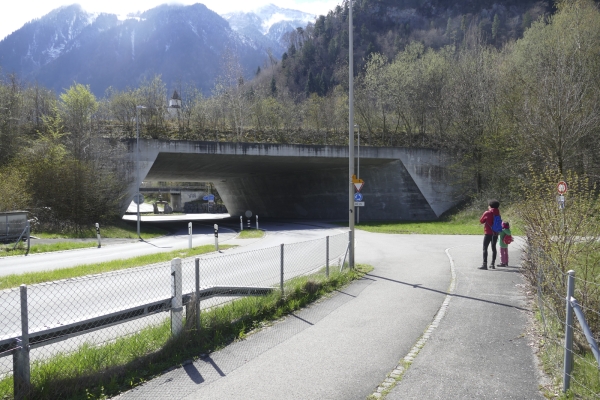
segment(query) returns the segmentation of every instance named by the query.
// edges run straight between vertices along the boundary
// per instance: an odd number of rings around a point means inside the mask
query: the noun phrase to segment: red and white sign
[[[557,186],[558,193],[561,195],[564,195],[567,191],[568,190],[566,182],[562,181],[560,181]]]
[[[353,183],[357,192],[361,192],[360,191],[364,185],[364,182],[355,182]]]

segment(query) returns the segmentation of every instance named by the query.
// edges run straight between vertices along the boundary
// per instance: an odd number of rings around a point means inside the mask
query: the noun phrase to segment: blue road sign
[[[355,201],[359,202],[363,201],[363,196],[360,192],[356,192],[358,193],[355,193],[354,198]]]
[[[203,198],[203,200],[212,201],[214,201],[214,197],[215,198],[213,194],[208,194],[210,195],[205,195]]]

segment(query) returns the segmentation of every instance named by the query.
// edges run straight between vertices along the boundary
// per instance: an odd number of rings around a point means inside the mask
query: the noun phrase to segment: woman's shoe
[[[488,269],[486,263],[484,263],[479,267],[477,268],[481,270],[486,270]]]

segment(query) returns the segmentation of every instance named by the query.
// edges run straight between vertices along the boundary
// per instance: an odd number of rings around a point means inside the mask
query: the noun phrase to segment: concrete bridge
[[[348,146],[343,146],[173,141],[140,139],[140,176],[142,181],[213,182],[231,216],[243,215],[247,209],[262,217],[347,220],[348,212]],[[360,147],[360,176],[365,182],[362,192],[365,204],[360,211],[360,221],[379,220],[434,220],[461,200],[460,189],[456,185],[449,167],[452,161],[448,154],[432,149]],[[136,141],[128,141],[131,170],[129,190],[132,199],[136,191]]]

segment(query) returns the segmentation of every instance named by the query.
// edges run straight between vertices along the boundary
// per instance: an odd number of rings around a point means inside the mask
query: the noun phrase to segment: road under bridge
[[[204,182],[213,182],[231,216],[243,215],[247,210],[262,217],[343,220],[348,217],[348,147],[344,146],[175,141],[139,139],[139,172],[141,181]],[[360,220],[433,220],[462,200],[460,186],[451,169],[452,157],[438,150],[410,148],[360,147],[360,176],[365,182],[362,192],[365,204],[360,211]],[[130,182],[128,203],[137,191],[137,171],[136,140],[128,142]]]

